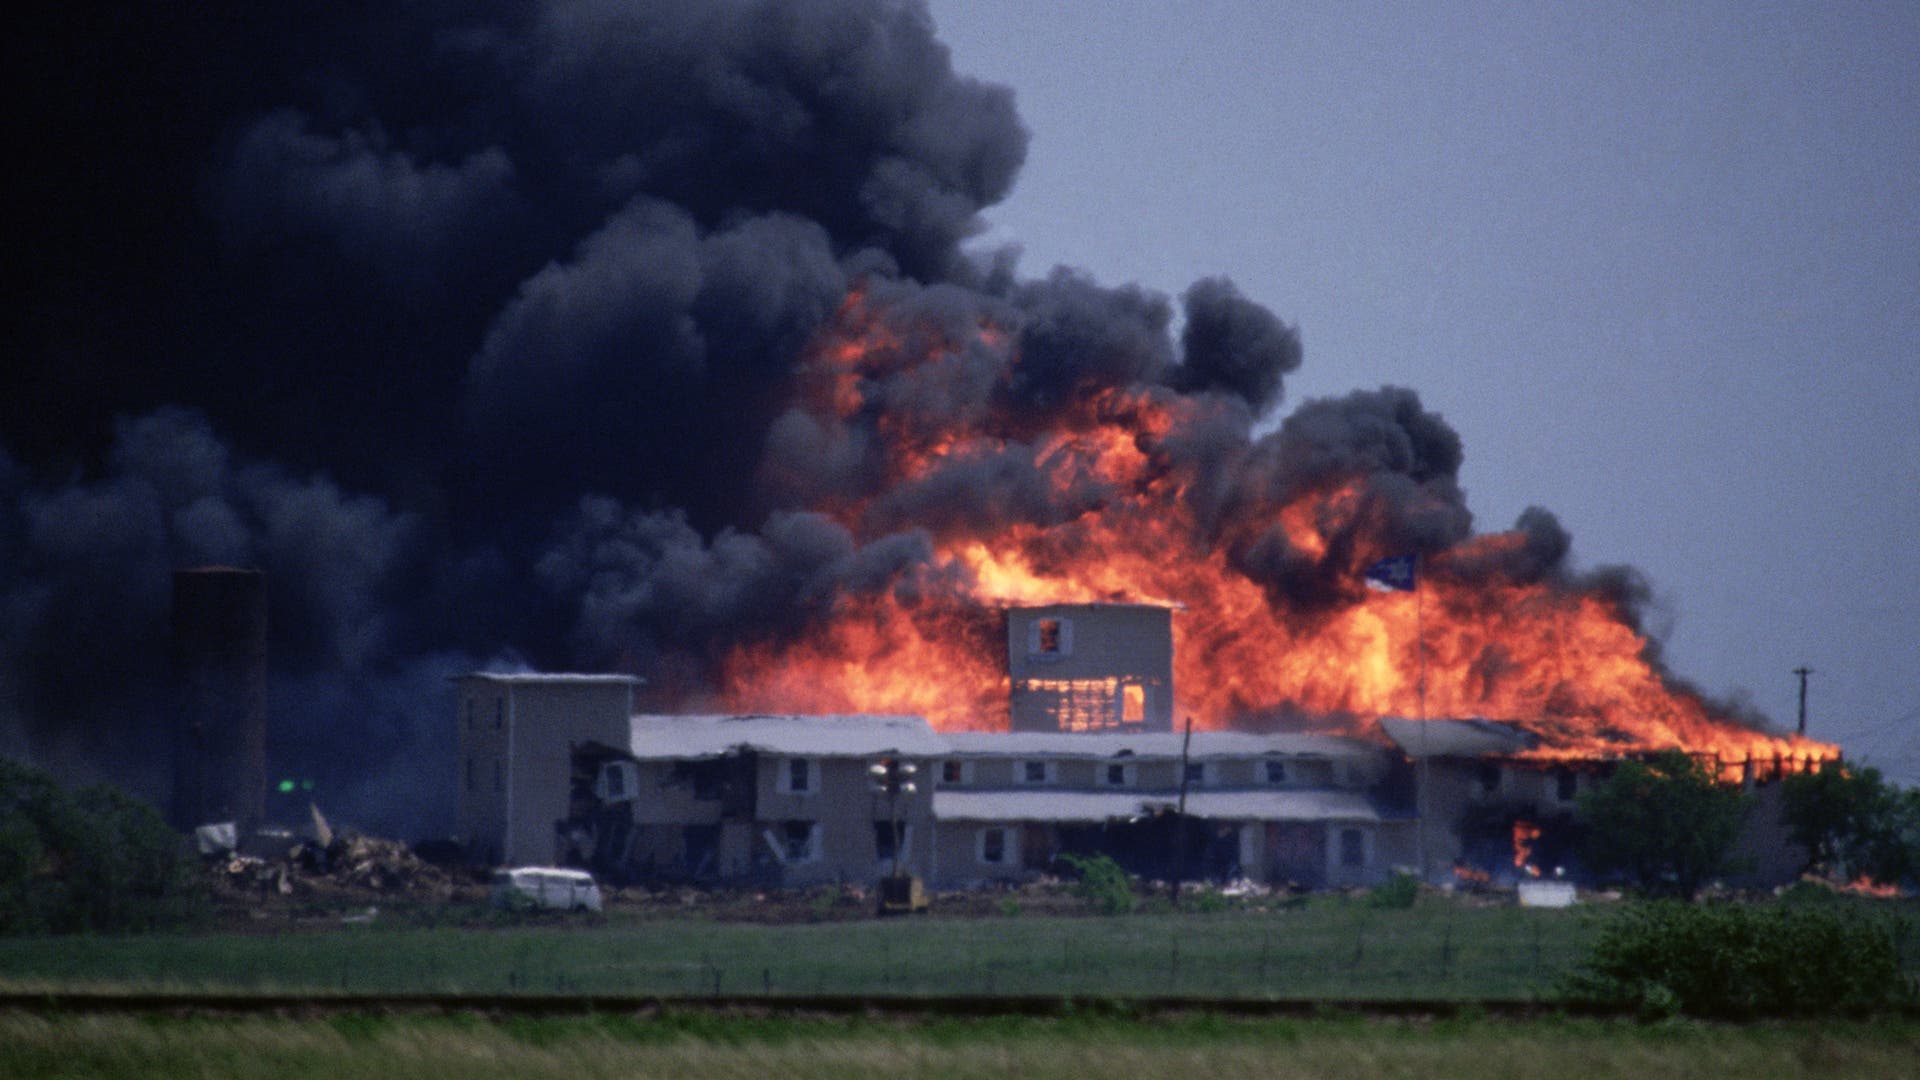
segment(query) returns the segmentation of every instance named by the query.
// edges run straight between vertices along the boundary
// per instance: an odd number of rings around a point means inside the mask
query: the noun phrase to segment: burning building
[[[1155,605],[1075,604],[1011,609],[1008,613],[1008,673],[1011,684],[1009,710],[1011,731],[1053,732],[1171,732],[1173,699],[1171,610]]]
[[[519,789],[578,738],[626,747],[626,686],[606,686],[605,716],[529,757],[523,682],[467,681],[459,745],[436,723],[442,677],[507,651],[535,667],[644,675],[649,711],[920,716],[934,732],[1162,734],[1188,715],[1203,734],[1299,729],[1379,744],[1382,716],[1489,717],[1537,734],[1536,755],[1600,758],[1676,746],[1736,761],[1832,757],[1833,746],[1769,734],[1670,677],[1640,622],[1647,587],[1630,570],[1574,568],[1571,538],[1543,508],[1485,529],[1466,507],[1460,436],[1411,389],[1387,386],[1292,404],[1285,383],[1306,359],[1298,330],[1224,278],[1202,278],[1175,297],[1064,267],[1037,275],[968,245],[1018,174],[1029,139],[1009,91],[956,72],[923,7],[891,0],[606,4],[562,0],[540,5],[149,11],[112,44],[80,20],[40,50],[51,72],[80,63],[109,81],[44,122],[30,159],[58,163],[31,248],[108,253],[51,264],[11,362],[0,469],[0,712],[10,744],[61,757],[138,745],[165,671],[167,616],[151,567],[246,563],[273,573],[277,729],[327,784],[360,778],[339,812],[393,829],[421,828],[423,804],[460,801],[460,829],[501,858],[547,849],[568,793]],[[1362,569],[1402,553],[1420,556],[1416,592],[1371,593]],[[95,309],[125,313],[82,338]],[[119,258],[128,235],[154,246]]]

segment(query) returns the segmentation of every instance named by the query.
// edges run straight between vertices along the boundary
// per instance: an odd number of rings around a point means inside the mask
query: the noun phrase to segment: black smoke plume
[[[925,9],[910,0],[161,3],[43,5],[8,37],[10,301],[0,401],[0,749],[152,791],[163,783],[142,748],[160,721],[169,569],[212,562],[264,568],[270,593],[274,770],[313,778],[336,814],[409,835],[447,828],[453,775],[444,676],[505,658],[543,668],[618,666],[667,687],[693,686],[732,643],[799,633],[843,595],[921,589],[935,537],[1070,522],[1112,500],[1099,478],[1046,484],[1038,437],[1107,389],[1128,388],[1211,404],[1161,445],[1205,528],[1279,603],[1327,603],[1330,568],[1290,549],[1263,511],[1331,477],[1364,477],[1394,541],[1436,552],[1469,535],[1457,437],[1408,390],[1388,389],[1306,404],[1259,437],[1303,351],[1298,333],[1222,278],[1199,281],[1179,301],[1065,268],[1023,279],[1009,253],[969,254],[982,211],[1008,193],[1028,146],[1010,91],[955,73]],[[965,342],[983,322],[1012,330],[1015,365],[974,345],[874,377],[864,413],[826,418],[795,404],[810,349],[855,288],[887,306],[900,326]],[[996,417],[1004,448],[892,489],[878,447],[883,416],[895,433]],[[1548,514],[1528,511],[1525,546],[1499,571],[1538,580],[1562,574],[1568,541]],[[858,500],[866,509],[851,529],[815,508]]]

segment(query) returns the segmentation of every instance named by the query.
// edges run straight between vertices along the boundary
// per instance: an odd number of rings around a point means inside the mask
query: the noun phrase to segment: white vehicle
[[[495,871],[492,882],[492,901],[495,906],[504,908],[527,907],[547,909],[600,912],[603,905],[602,892],[590,873],[580,870],[545,867],[522,867]]]

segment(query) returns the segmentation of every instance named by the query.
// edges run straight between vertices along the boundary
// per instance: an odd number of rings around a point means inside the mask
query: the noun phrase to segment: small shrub
[[[1225,911],[1234,906],[1233,900],[1216,888],[1201,888],[1191,895],[1191,910],[1203,913],[1217,913]]]
[[[1396,872],[1385,882],[1373,890],[1369,898],[1370,907],[1399,910],[1411,908],[1417,899],[1419,886],[1418,879],[1412,874]]]
[[[1107,915],[1129,914],[1135,909],[1137,901],[1131,882],[1127,874],[1113,859],[1106,855],[1078,856],[1069,854],[1060,856],[1060,861],[1078,877],[1074,890],[1076,895],[1087,902],[1094,910]]]
[[[999,908],[1001,915],[1010,918],[1019,916],[1022,911],[1022,907],[1018,899],[1009,897],[1000,901]]]
[[[1858,1014],[1888,1008],[1912,997],[1900,971],[1898,944],[1904,929],[1898,921],[1844,907],[1800,904],[1760,906],[1721,904],[1697,907],[1674,901],[1623,906],[1605,919],[1587,957],[1563,983],[1563,992],[1573,999],[1623,1005],[1650,1019],[1676,1014],[1737,1018],[1764,1015]]]

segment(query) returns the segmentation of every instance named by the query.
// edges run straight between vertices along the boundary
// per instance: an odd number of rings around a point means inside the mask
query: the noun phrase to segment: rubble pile
[[[370,893],[433,903],[453,900],[463,885],[444,869],[422,860],[403,842],[349,833],[331,838],[329,843],[284,834],[262,833],[211,863],[215,892],[235,898],[250,897],[356,898]]]

